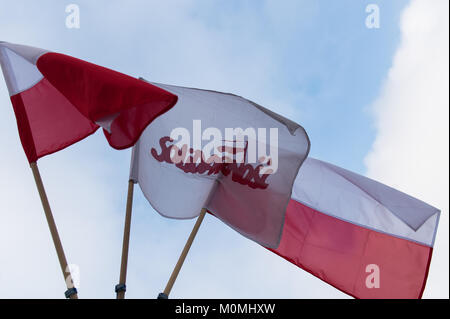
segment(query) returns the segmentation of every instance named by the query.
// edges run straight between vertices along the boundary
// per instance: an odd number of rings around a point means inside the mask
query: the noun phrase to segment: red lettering
[[[239,166],[234,160],[230,163],[225,161],[226,157],[222,157],[222,162],[218,162],[210,158],[205,160],[204,155],[201,150],[197,150],[189,149],[189,153],[194,155],[189,155],[187,163],[184,160],[187,154],[187,145],[183,145],[181,149],[174,145],[168,145],[168,143],[172,143],[174,140],[167,136],[160,138],[159,144],[162,150],[159,155],[156,149],[152,148],[150,153],[157,161],[172,164],[186,173],[199,174],[207,173],[209,175],[215,175],[220,172],[225,176],[231,175],[232,181],[236,182],[242,185],[246,185],[254,189],[266,189],[269,185],[266,181],[270,174],[259,174],[263,165],[259,165],[254,168],[251,164],[240,163]],[[235,155],[237,151],[243,151],[240,149],[226,150]],[[171,155],[172,149],[175,152],[172,160]]]

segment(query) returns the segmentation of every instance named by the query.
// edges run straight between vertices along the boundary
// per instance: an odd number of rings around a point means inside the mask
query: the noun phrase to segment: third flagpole
[[[207,209],[203,208],[198,218],[185,245],[176,265],[163,292],[158,295],[158,299],[167,299],[175,282],[183,264],[186,257],[189,251],[194,239],[205,216]]]
[[[209,193],[204,205],[187,241],[179,258],[175,267],[163,292],[158,295],[158,299],[168,299],[169,295],[183,264],[198,231],[204,218],[207,211],[207,206],[209,203],[223,176],[222,174],[219,174],[212,187]]]

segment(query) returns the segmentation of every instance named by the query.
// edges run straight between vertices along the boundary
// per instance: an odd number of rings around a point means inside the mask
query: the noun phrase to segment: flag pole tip
[[[65,293],[64,293],[66,298],[68,299],[73,295],[77,294],[77,290],[74,286],[73,288],[70,288],[65,291]]]
[[[168,299],[168,295],[164,293],[159,293],[158,297],[156,298],[159,299]]]
[[[124,284],[117,284],[115,287],[115,292],[117,293],[121,292],[125,292],[126,290],[126,285]]]

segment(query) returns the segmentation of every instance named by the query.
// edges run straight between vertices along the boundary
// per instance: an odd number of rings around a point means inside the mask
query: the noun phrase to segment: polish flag
[[[29,162],[34,162],[39,158],[58,151],[75,143],[93,133],[101,126],[109,143],[115,149],[123,149],[134,145],[145,127],[158,116],[172,107],[177,102],[177,96],[150,84],[112,70],[65,55],[27,46],[0,42],[0,62],[16,116],[21,141]]]
[[[291,197],[292,186],[299,169],[309,152],[310,144],[305,130],[299,125],[251,101],[233,94],[162,84],[153,84],[177,96],[179,101],[173,108],[153,121],[145,130],[133,150],[130,179],[137,183],[155,210],[165,217],[183,219],[194,218],[205,208],[228,225],[243,235],[265,246],[277,248],[281,237],[286,209]]]
[[[279,246],[272,251],[338,289],[356,298],[421,298],[425,286],[440,214],[439,210],[421,201],[373,180],[319,160],[308,158],[301,167],[293,187],[292,196],[287,209],[282,238]]]

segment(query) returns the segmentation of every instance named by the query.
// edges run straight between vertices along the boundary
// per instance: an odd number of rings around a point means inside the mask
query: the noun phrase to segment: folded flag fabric
[[[279,247],[271,250],[296,265],[346,293],[357,298],[421,298],[425,286],[440,214],[439,210],[421,201],[373,180],[319,160],[308,158],[302,166],[294,183],[292,196],[287,209],[282,238]]]
[[[145,127],[155,118],[169,109],[176,103],[176,96],[152,85],[118,72],[65,55],[27,46],[0,42],[0,62],[16,116],[21,141],[29,162],[35,162],[37,159],[60,150],[78,141],[95,132],[99,127],[103,127],[105,135],[110,145],[118,150],[133,146]]]
[[[305,130],[299,125],[248,100],[232,94],[154,83],[152,84],[177,96],[179,101],[173,108],[153,121],[145,130],[133,150],[130,174],[130,178],[139,184],[144,194],[156,211],[166,217],[183,219],[196,217],[205,207],[218,218],[245,236],[268,247],[277,247],[281,237],[286,209],[291,197],[292,185],[300,167],[309,152],[310,143]]]

